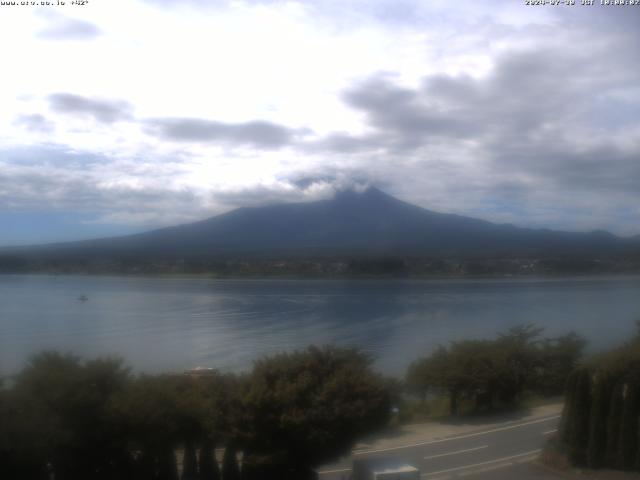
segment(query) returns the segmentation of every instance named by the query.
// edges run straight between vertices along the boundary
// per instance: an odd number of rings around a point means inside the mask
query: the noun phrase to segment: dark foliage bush
[[[0,478],[30,480],[178,480],[240,480],[242,471],[237,459],[249,451],[247,476],[252,470],[302,480],[313,477],[314,466],[348,451],[358,438],[386,424],[390,409],[388,383],[371,369],[370,358],[355,350],[334,348],[311,348],[305,351],[278,355],[258,361],[250,375],[234,376],[217,374],[195,377],[183,375],[131,375],[119,360],[105,359],[84,361],[74,356],[48,352],[33,357],[24,369],[10,384],[0,383]],[[222,468],[216,463],[213,438],[226,447]],[[182,448],[183,453],[182,469],[178,469],[175,453]]]

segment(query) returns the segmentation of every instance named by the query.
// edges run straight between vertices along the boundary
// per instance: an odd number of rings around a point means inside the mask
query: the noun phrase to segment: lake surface
[[[70,351],[89,357],[108,354],[121,356],[137,371],[176,371],[197,366],[210,366],[226,371],[239,371],[249,368],[253,360],[265,354],[304,347],[311,344],[334,344],[360,347],[376,356],[376,366],[385,373],[401,375],[412,360],[451,340],[473,338],[490,338],[512,326],[529,323],[545,327],[549,336],[574,330],[588,338],[592,350],[602,349],[624,341],[635,331],[634,321],[640,317],[640,277],[521,278],[513,279],[397,280],[220,280],[198,278],[168,278],[80,276],[0,275],[0,374],[13,373],[22,367],[28,355],[46,349]],[[78,301],[80,295],[86,295],[87,301]]]

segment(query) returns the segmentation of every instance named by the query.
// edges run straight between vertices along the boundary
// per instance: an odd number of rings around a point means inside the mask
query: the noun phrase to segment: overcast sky
[[[86,6],[0,6],[0,106],[0,245],[42,242],[120,234],[200,219],[245,205],[314,200],[331,196],[338,189],[374,184],[394,196],[426,208],[526,226],[581,230],[606,229],[622,235],[640,234],[640,6],[527,6],[519,0],[325,0],[287,1],[265,0],[90,0]]]

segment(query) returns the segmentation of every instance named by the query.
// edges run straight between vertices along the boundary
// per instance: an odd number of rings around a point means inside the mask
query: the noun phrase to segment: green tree
[[[589,423],[589,433],[587,453],[587,465],[591,468],[601,468],[604,464],[606,448],[607,422],[607,416],[611,395],[612,383],[611,378],[601,372],[597,372],[594,376],[593,384],[591,408]]]
[[[499,383],[499,393],[502,401],[510,404],[515,403],[526,389],[534,387],[537,383],[540,370],[540,336],[544,329],[529,325],[515,327],[500,335],[495,345],[500,355],[500,371],[498,375]]]
[[[205,439],[200,450],[199,461],[199,472],[200,480],[220,480],[220,470],[215,455],[215,443],[209,439]]]
[[[181,445],[188,445],[191,449],[202,438],[208,409],[198,380],[183,376],[167,375],[150,376],[143,375],[130,382],[129,387],[114,399],[114,408],[120,418],[126,426],[127,434],[132,449],[144,452],[143,458],[145,462],[154,464],[155,474],[167,480],[172,480],[177,474],[174,450]],[[195,467],[188,464],[186,473],[190,475]]]
[[[158,452],[157,473],[157,480],[179,480],[176,458],[174,449],[170,445],[165,445],[160,448]]]
[[[571,374],[567,383],[567,391],[561,424],[561,441],[567,449],[573,462],[581,465],[586,464],[592,468],[607,467],[630,469],[638,469],[640,465],[640,422],[640,337],[636,336],[626,344],[609,352],[595,356]]]
[[[618,452],[618,456],[617,465],[623,469],[630,469],[634,467],[635,463],[635,457],[638,445],[638,417],[640,413],[640,395],[637,375],[633,372],[625,379],[623,389],[623,401],[619,431]]]
[[[535,390],[540,384],[539,378],[552,371],[555,379],[551,383],[556,390],[559,383],[563,383],[574,364],[575,355],[562,356],[559,351],[567,345],[578,345],[577,338],[571,335],[551,340],[542,341],[540,337],[542,330],[529,325],[516,327],[511,329],[494,340],[469,340],[453,342],[447,348],[440,347],[428,357],[416,361],[409,367],[406,377],[406,383],[409,389],[423,398],[429,393],[445,394],[449,397],[450,413],[455,416],[459,411],[460,400],[467,400],[473,403],[475,410],[490,409],[498,402],[504,405],[511,405],[517,402],[526,390]]]
[[[240,480],[240,470],[238,465],[237,454],[237,450],[236,446],[232,443],[228,443],[225,448],[223,459],[222,476],[223,480]]]
[[[45,352],[30,359],[27,365],[16,378],[12,393],[15,409],[15,424],[19,426],[19,433],[26,445],[21,450],[39,464],[38,471],[45,468],[42,464],[49,465],[58,480],[82,478],[124,478],[130,468],[130,457],[121,425],[114,416],[111,407],[111,399],[125,387],[129,379],[128,369],[118,360],[105,359],[83,362],[77,357],[50,352]]]
[[[571,424],[571,432],[569,438],[569,443],[571,447],[570,455],[573,462],[580,465],[586,465],[586,457],[589,434],[589,423],[591,404],[591,380],[592,372],[586,368],[582,368],[577,371],[577,376],[575,386],[575,391],[573,398],[572,416],[569,420]]]
[[[611,394],[609,413],[607,419],[606,453],[605,456],[606,465],[611,466],[615,465],[617,460],[618,454],[620,423],[623,407],[623,398],[624,382],[618,382],[614,388]]]
[[[348,453],[357,439],[383,426],[388,422],[390,411],[390,396],[383,378],[372,371],[370,357],[355,349],[309,347],[307,350],[277,355],[259,360],[251,373],[242,404],[245,414],[243,421],[245,434],[241,439],[248,465],[252,463],[258,468],[269,466],[269,472],[277,472],[283,478],[308,478],[314,467]]]
[[[182,480],[198,480],[198,464],[196,450],[193,440],[187,440],[185,443],[184,450],[183,463]]]
[[[405,379],[406,385],[409,391],[421,397],[423,402],[428,394],[440,389],[445,388],[446,380],[445,370],[448,364],[448,350],[440,345],[431,356],[414,361],[409,367]]]
[[[537,366],[539,370],[537,377],[537,384],[534,389],[542,394],[548,396],[558,395],[564,392],[566,381],[570,374],[578,365],[579,360],[582,358],[586,342],[584,338],[573,332],[556,338],[547,338],[541,343],[539,352],[540,358]]]
[[[43,480],[47,479],[45,446],[39,434],[37,421],[24,411],[21,404],[11,390],[0,384],[0,478],[18,478],[28,480]]]
[[[578,373],[574,370],[569,376],[566,383],[565,399],[559,429],[559,435],[562,441],[568,444],[573,435],[573,425],[574,409],[575,405],[574,398],[576,391],[576,385],[578,377]]]

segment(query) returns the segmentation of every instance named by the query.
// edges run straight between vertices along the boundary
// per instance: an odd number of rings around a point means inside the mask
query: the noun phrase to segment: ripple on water
[[[198,364],[229,370],[244,370],[261,355],[319,344],[331,343],[361,347],[376,356],[378,367],[387,373],[401,373],[412,360],[431,351],[439,344],[462,338],[485,338],[516,324],[533,323],[546,327],[549,335],[574,330],[586,336],[594,347],[604,347],[623,340],[634,329],[633,320],[640,317],[640,279],[636,277],[591,277],[559,279],[461,280],[300,281],[176,279],[117,277],[92,277],[2,276],[0,280],[0,374],[17,371],[28,355],[45,348],[74,351],[86,355],[118,354],[137,369],[151,371],[164,369],[181,370]],[[79,294],[87,295],[89,301],[77,302]]]

